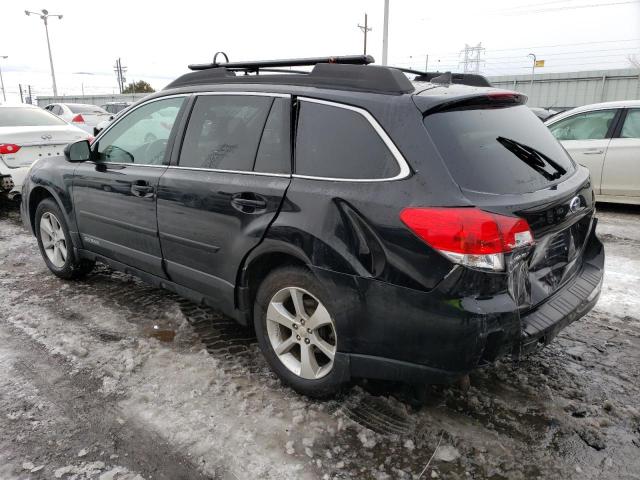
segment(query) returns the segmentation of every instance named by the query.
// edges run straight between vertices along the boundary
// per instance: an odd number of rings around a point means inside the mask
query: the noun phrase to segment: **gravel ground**
[[[348,479],[487,478],[640,479],[640,208],[601,205],[599,231],[607,247],[607,270],[602,298],[594,311],[562,332],[551,346],[515,364],[507,360],[472,374],[470,389],[465,393],[454,387],[413,387],[362,381],[332,401],[311,401],[281,386],[262,359],[252,334],[216,313],[102,266],[83,281],[63,282],[47,272],[34,240],[22,227],[15,209],[0,211],[0,479],[256,479]]]

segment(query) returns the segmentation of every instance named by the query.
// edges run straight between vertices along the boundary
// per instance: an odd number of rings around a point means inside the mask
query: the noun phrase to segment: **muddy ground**
[[[419,478],[530,479],[534,478],[591,479],[640,479],[640,208],[601,205],[599,230],[607,248],[607,271],[602,298],[594,311],[562,332],[551,346],[515,364],[507,360],[472,374],[468,393],[453,387],[410,388],[401,385],[360,382],[332,401],[311,401],[281,386],[262,359],[252,334],[224,317],[100,265],[83,281],[65,282],[48,273],[33,238],[22,228],[16,208],[0,211],[0,480],[9,479],[273,479],[414,479]]]

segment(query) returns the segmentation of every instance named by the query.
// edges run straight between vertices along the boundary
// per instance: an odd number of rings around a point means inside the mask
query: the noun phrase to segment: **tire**
[[[65,218],[56,202],[48,197],[39,203],[36,210],[34,228],[41,254],[47,266],[53,274],[64,279],[77,279],[83,277],[93,269],[95,262],[90,260],[76,258],[73,246]]]
[[[257,338],[264,356],[272,369],[283,382],[301,394],[316,398],[324,398],[335,394],[342,388],[349,378],[347,365],[338,354],[338,342],[337,329],[326,290],[309,270],[296,267],[287,267],[273,271],[263,280],[257,292],[254,305],[254,324]],[[298,305],[302,305],[303,314],[299,313]]]

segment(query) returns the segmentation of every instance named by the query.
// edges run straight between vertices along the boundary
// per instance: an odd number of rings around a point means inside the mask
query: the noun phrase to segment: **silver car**
[[[558,114],[546,122],[553,135],[558,139],[576,162],[586,167],[590,170],[593,187],[596,197],[599,201],[633,204],[640,204],[640,100],[609,102],[583,106]]]

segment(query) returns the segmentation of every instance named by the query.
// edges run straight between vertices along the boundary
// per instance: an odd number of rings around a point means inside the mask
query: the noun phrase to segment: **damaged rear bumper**
[[[521,339],[513,353],[517,356],[531,352],[550,343],[561,330],[582,317],[592,309],[598,301],[601,291],[604,274],[604,247],[596,236],[592,235],[584,253],[583,263],[580,270],[573,279],[546,301],[534,310],[521,317],[522,331]]]

